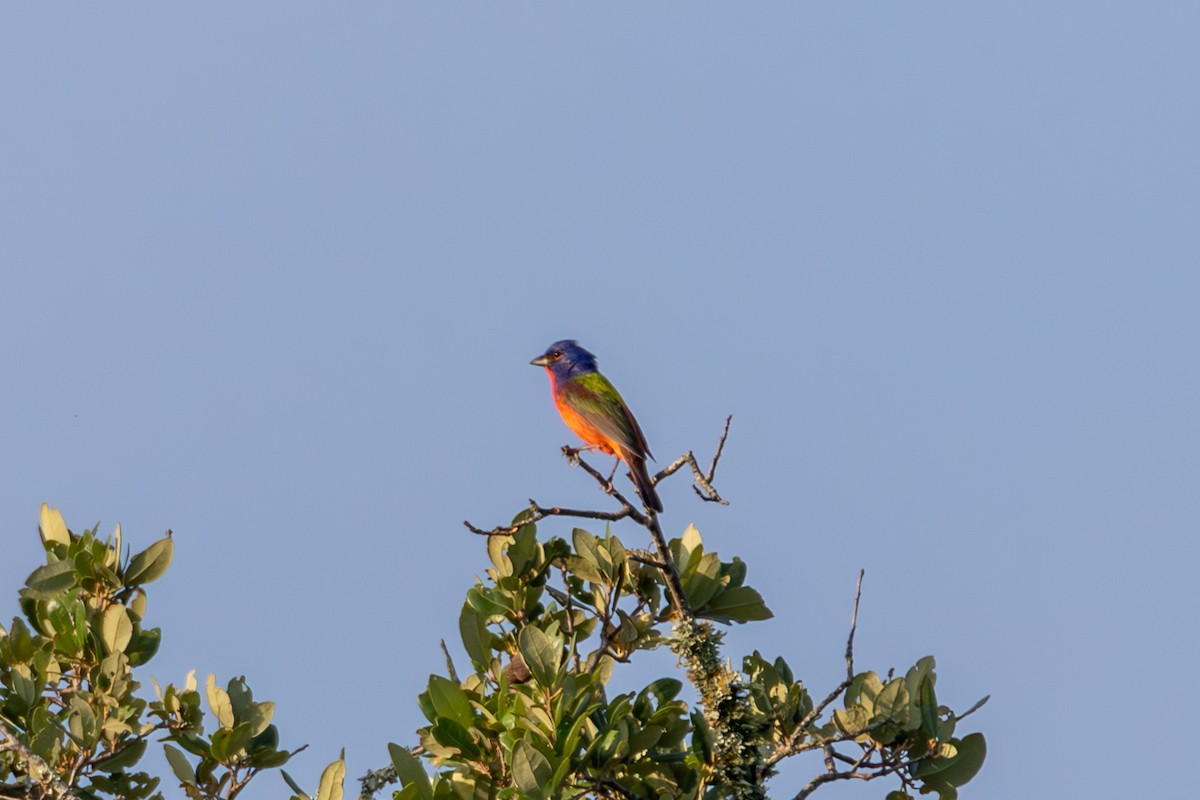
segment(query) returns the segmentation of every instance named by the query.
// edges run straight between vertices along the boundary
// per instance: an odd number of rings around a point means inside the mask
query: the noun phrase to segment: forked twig
[[[707,502],[715,502],[726,506],[729,502],[721,498],[712,484],[714,480],[717,466],[725,445],[732,418],[731,414],[727,418],[709,469],[706,474],[701,471],[693,452],[689,451],[653,476],[652,481],[656,484],[664,478],[676,472],[685,465],[690,465],[696,484],[692,488],[701,499]]]

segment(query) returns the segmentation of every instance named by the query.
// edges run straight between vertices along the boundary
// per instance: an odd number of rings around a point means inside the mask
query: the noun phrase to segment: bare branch
[[[697,485],[692,488],[700,498],[707,502],[714,502],[724,505],[729,505],[728,501],[722,499],[712,485],[718,463],[724,448],[732,418],[731,414],[727,419],[707,474],[702,472],[692,451],[689,451],[653,476],[652,481],[656,484],[664,478],[673,474],[686,465],[690,466]]]
[[[766,766],[771,766],[786,757],[823,746],[812,742],[806,743],[797,743],[795,736],[803,736],[807,728],[818,719],[826,708],[843,694],[854,679],[853,654],[853,646],[862,591],[862,586],[865,570],[860,569],[857,581],[850,628],[845,654],[846,668],[846,676],[825,698],[803,717],[797,726],[795,735],[779,745],[766,759]],[[860,733],[846,736],[846,740],[856,738]],[[828,742],[845,740],[839,737]]]
[[[853,657],[853,643],[856,630],[858,611],[861,598],[862,582],[866,570],[860,569],[856,589],[856,593],[853,608],[851,624],[845,654],[847,669],[847,681],[852,680],[854,676]]]
[[[656,560],[648,551],[642,550],[636,550],[630,549],[626,551],[627,557],[639,563],[659,569],[665,569],[663,562]]]
[[[612,480],[581,458],[580,453],[588,449],[565,446],[561,450],[570,463],[578,466],[594,478],[601,489],[621,505],[616,511],[600,511],[541,506],[531,498],[529,502],[529,513],[524,515],[518,523],[486,529],[480,528],[467,521],[462,524],[474,534],[484,536],[513,536],[522,525],[536,523],[550,516],[560,516],[613,522],[628,518],[651,533],[659,557],[654,562],[646,561],[660,570],[669,595],[680,619],[694,617],[685,594],[665,537],[653,511],[642,512],[615,486]],[[692,452],[688,452],[652,478],[655,484],[687,465],[691,467],[695,481],[700,488],[693,487],[703,500],[727,505],[712,485],[732,420],[730,415],[726,421],[707,474],[702,472]]]
[[[834,751],[831,745],[827,744],[824,748],[825,752],[824,762],[826,767],[826,772],[819,774],[809,781],[795,796],[794,800],[804,800],[822,785],[839,780],[857,780],[870,781],[896,772],[910,762],[897,761],[885,764],[875,771],[869,772],[858,771],[867,764],[870,756],[876,750],[873,745],[865,748],[861,757],[851,762],[850,770],[838,771],[834,764],[834,758],[847,759]]]
[[[531,498],[529,508],[530,514],[519,523],[507,526],[501,526],[488,530],[479,528],[466,521],[462,523],[473,533],[484,536],[513,536],[524,524],[533,524],[552,516],[561,516],[609,521],[618,521],[629,517],[644,525],[644,517],[626,502],[622,508],[615,512],[606,512],[541,506]]]

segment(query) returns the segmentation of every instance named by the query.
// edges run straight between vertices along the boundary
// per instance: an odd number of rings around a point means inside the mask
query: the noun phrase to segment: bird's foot
[[[585,445],[575,448],[568,446],[563,446],[562,451],[564,455],[572,465],[578,465],[580,454],[600,450],[596,445]]]

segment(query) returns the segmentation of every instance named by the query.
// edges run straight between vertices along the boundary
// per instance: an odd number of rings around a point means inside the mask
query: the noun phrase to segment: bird
[[[574,340],[560,340],[549,346],[544,353],[531,361],[532,365],[544,367],[550,380],[554,402],[565,424],[591,448],[614,456],[628,466],[635,486],[645,505],[657,512],[663,512],[663,506],[647,471],[646,458],[654,459],[638,423],[619,393],[606,377],[598,371],[596,357]]]

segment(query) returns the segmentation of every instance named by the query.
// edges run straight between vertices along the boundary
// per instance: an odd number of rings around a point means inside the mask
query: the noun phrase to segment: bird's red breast
[[[568,404],[562,400],[562,396],[556,387],[554,394],[555,405],[566,425],[587,444],[595,447],[607,454],[625,458],[621,453],[620,444],[608,438]]]

